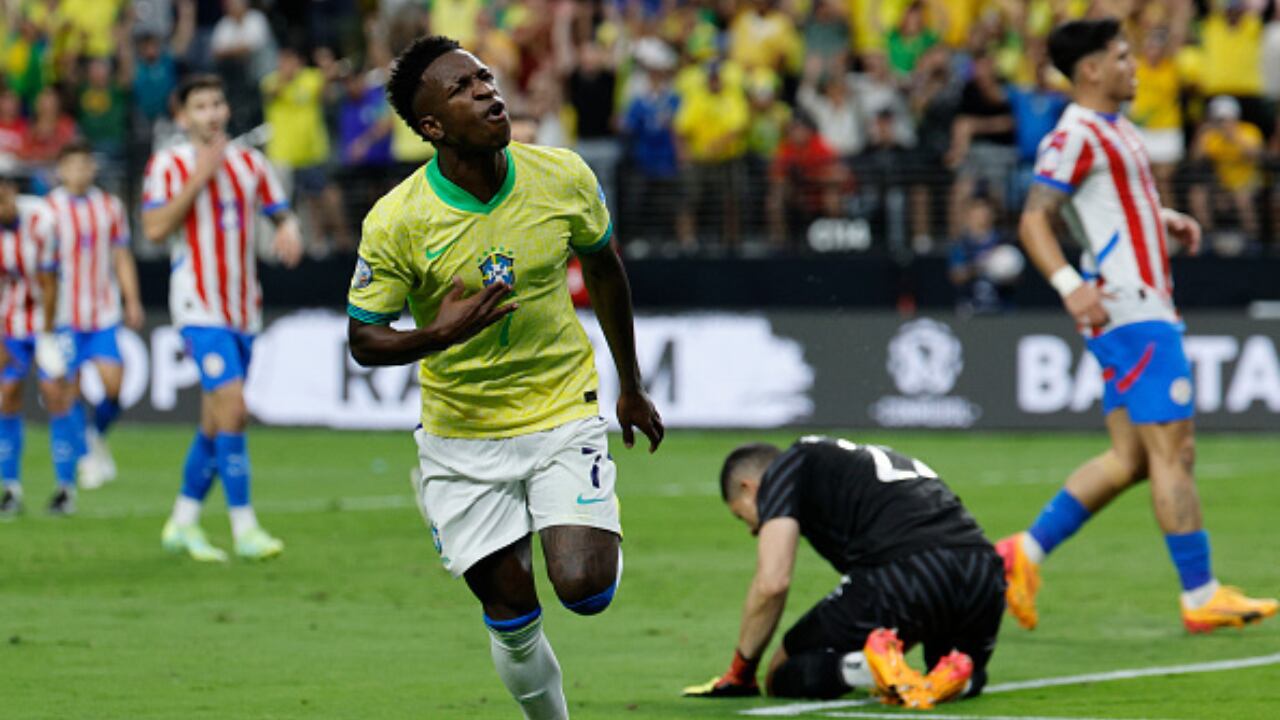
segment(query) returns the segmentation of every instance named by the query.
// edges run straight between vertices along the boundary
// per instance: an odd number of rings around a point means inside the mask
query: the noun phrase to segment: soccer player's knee
[[[790,657],[773,671],[766,684],[769,694],[776,697],[794,698],[833,699],[846,694],[850,689],[841,677],[839,665],[841,656],[834,652],[819,652],[802,654]]]
[[[1178,449],[1179,460],[1188,473],[1193,472],[1196,459],[1196,449],[1194,437],[1188,436],[1180,445]]]
[[[603,612],[612,602],[618,586],[615,577],[593,577],[583,574],[570,579],[564,579],[556,583],[556,591],[564,607],[577,614],[584,615],[594,615]]]

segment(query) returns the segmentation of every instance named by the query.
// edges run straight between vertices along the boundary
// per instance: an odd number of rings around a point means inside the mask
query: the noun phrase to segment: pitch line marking
[[[858,711],[836,711],[822,714],[824,717],[837,718],[858,718],[879,719],[888,717],[907,718],[922,720],[1106,720],[1099,718],[1070,717],[1056,716],[1003,716],[954,714],[918,713],[914,712],[893,714],[880,712]]]
[[[987,687],[983,694],[995,694],[1033,689],[1152,677],[1214,672],[1280,664],[1280,652],[1268,655],[1181,665],[1129,669],[1001,683]],[[857,700],[799,703],[739,711],[741,715],[756,716],[793,717],[812,712],[832,711],[865,706],[879,701],[871,698]],[[913,713],[911,717],[923,717]]]

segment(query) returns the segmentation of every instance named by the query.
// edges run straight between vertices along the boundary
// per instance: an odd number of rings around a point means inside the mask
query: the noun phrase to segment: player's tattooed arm
[[[510,286],[498,281],[468,296],[460,278],[455,277],[452,289],[444,298],[434,321],[426,327],[403,331],[385,325],[366,323],[354,318],[349,319],[348,339],[352,357],[363,366],[384,366],[408,364],[467,340],[485,328],[497,322],[518,307],[516,303],[501,303],[510,291]]]
[[[1061,244],[1067,236],[1061,210],[1071,198],[1067,193],[1043,183],[1032,183],[1019,225],[1019,236],[1027,255],[1042,274],[1059,293],[1069,314],[1080,324],[1094,326],[1105,325],[1108,316],[1101,302],[1101,293],[1095,285],[1083,281],[1064,255]]]

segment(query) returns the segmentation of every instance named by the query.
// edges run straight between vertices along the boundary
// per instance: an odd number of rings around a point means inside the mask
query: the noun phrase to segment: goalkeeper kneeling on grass
[[[804,437],[784,451],[769,444],[748,444],[735,449],[726,459],[720,477],[721,493],[730,510],[758,537],[758,562],[745,604],[738,643],[729,671],[704,685],[685,688],[685,696],[734,697],[758,695],[756,669],[782,615],[801,534],[843,575],[840,584],[788,630],[769,664],[765,682],[770,696],[835,699],[855,688],[868,690],[887,702],[925,710],[947,700],[978,695],[986,681],[986,666],[994,650],[1004,604],[1003,563],[975,520],[933,470],[920,461],[881,447],[822,437]],[[922,643],[928,675],[909,667],[902,654],[916,643]]]

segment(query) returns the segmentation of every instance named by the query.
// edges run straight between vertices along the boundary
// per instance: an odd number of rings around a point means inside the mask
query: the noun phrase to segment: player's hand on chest
[[[417,235],[415,252],[417,268],[425,289],[433,295],[446,291],[454,276],[461,277],[468,290],[475,290],[500,282],[507,283],[517,294],[533,292],[563,277],[569,254],[569,227],[566,221],[554,219],[535,224],[514,224],[494,222],[489,218],[478,219],[429,227]]]

